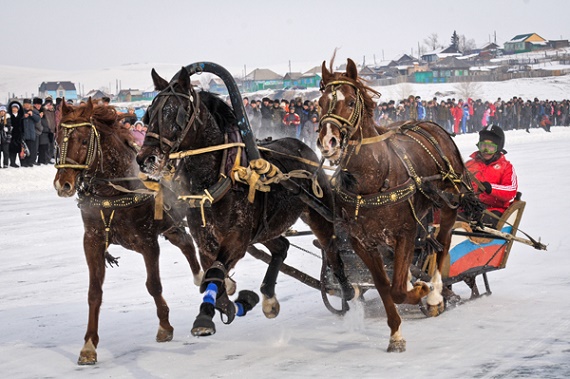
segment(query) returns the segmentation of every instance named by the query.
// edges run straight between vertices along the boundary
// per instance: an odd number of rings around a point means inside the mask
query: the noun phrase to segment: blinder
[[[174,83],[171,83],[165,90],[161,91],[153,101],[145,114],[144,118],[147,122],[150,128],[155,120],[158,125],[157,132],[147,131],[146,136],[150,137],[158,141],[160,145],[160,151],[164,154],[171,154],[177,152],[180,145],[186,136],[199,113],[199,107],[192,94],[186,94],[178,92],[174,89]],[[175,124],[181,132],[175,142],[163,137],[162,123],[162,116],[163,110],[169,95],[174,95],[181,105],[177,110]],[[182,98],[188,99],[189,103],[189,108],[188,110],[183,107],[183,102]],[[157,145],[145,139],[144,145],[151,146]]]
[[[58,146],[59,154],[56,154],[56,164],[53,166],[57,169],[66,168],[82,170],[88,169],[95,159],[96,155],[102,156],[100,136],[95,126],[92,122],[84,122],[73,124],[61,123],[60,126],[63,130],[63,139],[61,145]],[[69,139],[74,131],[80,127],[90,127],[91,129],[89,136],[87,150],[87,155],[85,163],[82,164],[73,160],[67,156],[68,152]]]

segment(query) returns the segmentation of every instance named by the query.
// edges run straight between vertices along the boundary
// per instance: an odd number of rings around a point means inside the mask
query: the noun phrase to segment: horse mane
[[[62,123],[94,122],[95,127],[100,134],[106,136],[114,136],[129,146],[134,142],[134,138],[131,132],[123,127],[122,126],[119,121],[121,117],[113,106],[94,105],[90,113],[88,106],[73,106],[71,112],[63,116],[61,120]]]
[[[380,98],[381,94],[366,84],[366,80],[359,77],[355,80],[346,76],[346,74],[342,72],[335,72],[333,69],[333,65],[336,54],[337,48],[335,50],[329,64],[329,70],[332,74],[335,80],[342,80],[350,82],[354,84],[358,88],[359,88],[363,98],[364,104],[364,112],[368,117],[373,118],[374,114],[374,109],[376,108],[376,104],[372,98],[374,96],[379,96]]]
[[[199,92],[200,99],[205,105],[209,111],[219,127],[221,132],[225,133],[228,132],[230,127],[237,124],[237,120],[235,114],[233,110],[229,105],[216,95],[210,92],[206,91]]]

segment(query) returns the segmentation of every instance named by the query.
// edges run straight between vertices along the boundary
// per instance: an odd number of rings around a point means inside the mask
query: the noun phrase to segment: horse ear
[[[182,67],[179,73],[178,78],[178,84],[184,89],[189,91],[191,89],[190,80],[190,76],[186,68]]]
[[[325,84],[329,82],[332,76],[331,72],[327,69],[326,65],[326,61],[323,61],[322,66],[322,83]]]
[[[69,107],[66,102],[65,98],[63,96],[61,103],[60,102],[61,106],[62,115],[66,115],[72,111],[74,109],[70,107]]]
[[[350,78],[354,80],[356,80],[358,76],[358,71],[355,63],[352,59],[348,58],[347,61],[346,75]]]
[[[86,113],[92,114],[94,106],[92,101],[91,97],[89,97],[86,103],[85,108]]]
[[[168,87],[168,82],[157,74],[153,67],[151,71],[151,75],[156,92],[157,91],[161,91]]]

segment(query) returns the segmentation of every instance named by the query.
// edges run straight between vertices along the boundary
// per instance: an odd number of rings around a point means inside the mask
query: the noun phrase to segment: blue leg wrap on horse
[[[240,303],[235,303],[237,311],[236,310],[236,315],[240,317],[245,316],[246,312],[242,304]]]
[[[209,283],[207,286],[206,290],[204,293],[203,302],[205,303],[209,303],[215,306],[218,291],[218,287],[217,284],[213,283]]]

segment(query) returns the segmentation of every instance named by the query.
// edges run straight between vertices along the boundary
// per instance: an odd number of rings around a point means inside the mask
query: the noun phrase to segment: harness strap
[[[387,205],[393,205],[409,199],[416,193],[416,184],[412,178],[408,178],[406,182],[393,188],[389,191],[381,192],[376,194],[366,195],[358,195],[346,190],[336,187],[335,191],[343,202],[350,204],[355,205],[355,221],[358,217],[359,211],[361,207],[377,207]]]
[[[110,233],[110,229],[112,221],[114,216],[115,210],[112,210],[108,222],[106,219],[103,211],[101,208],[100,212],[102,220],[104,225],[105,239],[105,254],[108,254],[109,239]]]

